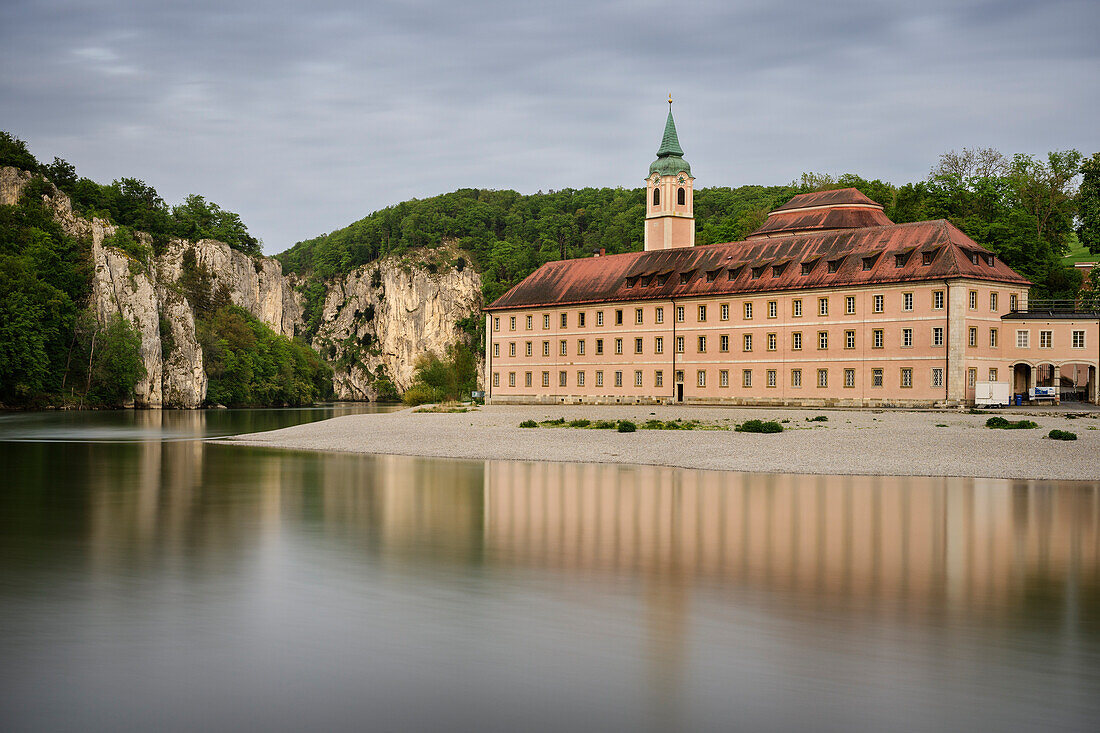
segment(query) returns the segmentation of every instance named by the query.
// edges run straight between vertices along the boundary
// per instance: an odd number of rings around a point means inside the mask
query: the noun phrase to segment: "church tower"
[[[646,212],[644,249],[648,251],[695,246],[695,225],[693,211],[693,180],[689,164],[683,158],[683,152],[679,144],[671,108],[672,100],[669,96],[669,111],[662,141],[655,161],[649,166],[649,174],[646,180]]]

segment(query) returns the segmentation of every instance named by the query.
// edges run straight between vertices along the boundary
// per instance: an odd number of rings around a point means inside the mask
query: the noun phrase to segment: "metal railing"
[[[1065,317],[1069,316],[1092,317],[1100,317],[1100,298],[1090,295],[1089,297],[1077,299],[1055,299],[1043,300],[1031,299],[1023,306],[1019,306],[1010,310],[1010,315],[1033,316],[1054,316]]]

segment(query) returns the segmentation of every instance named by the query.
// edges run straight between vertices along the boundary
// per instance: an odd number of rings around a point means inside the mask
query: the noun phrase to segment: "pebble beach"
[[[1040,425],[1036,429],[1000,430],[984,427],[988,414],[938,411],[785,409],[670,406],[519,406],[482,406],[458,413],[418,411],[414,408],[388,413],[350,415],[273,431],[242,435],[216,441],[229,444],[299,450],[332,451],[465,459],[619,463],[747,472],[913,476],[941,476],[1100,481],[1100,412],[1079,413],[1011,412],[1009,419],[1031,419]],[[712,429],[678,430],[644,430],[627,434],[605,429],[558,427],[519,428],[524,420],[558,420],[631,420],[640,426],[650,419],[695,421]],[[777,434],[752,434],[733,431],[735,424],[751,419],[780,421],[785,431]],[[1057,441],[1045,437],[1054,428],[1076,432],[1077,441]],[[808,421],[823,414],[827,421]]]

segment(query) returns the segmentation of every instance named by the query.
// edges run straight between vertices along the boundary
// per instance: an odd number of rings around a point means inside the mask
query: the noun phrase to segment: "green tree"
[[[1078,199],[1077,203],[1079,222],[1076,230],[1079,240],[1091,253],[1100,254],[1100,151],[1085,159],[1080,168],[1082,179],[1078,192]]]
[[[406,403],[415,404],[430,402],[454,401],[467,398],[476,387],[477,375],[477,366],[474,354],[466,344],[456,343],[449,346],[442,357],[432,352],[421,355],[415,363],[414,385],[406,392],[405,399]]]
[[[38,173],[40,165],[36,158],[27,149],[25,142],[4,131],[0,131],[0,166],[10,166]]]
[[[93,332],[89,345],[91,368],[89,383],[90,387],[89,396],[102,405],[116,407],[132,403],[137,383],[147,375],[141,353],[141,336],[129,321],[114,313],[102,327]]]

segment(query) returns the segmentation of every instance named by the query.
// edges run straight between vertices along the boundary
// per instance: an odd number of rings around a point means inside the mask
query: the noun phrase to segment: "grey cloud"
[[[406,198],[474,186],[532,191],[570,186],[639,184],[659,139],[664,116],[663,95],[672,90],[683,144],[701,186],[787,182],[807,170],[856,173],[901,182],[923,178],[941,151],[966,145],[991,145],[1013,152],[1100,148],[1095,120],[1100,106],[1095,80],[1100,54],[1094,41],[1100,7],[1090,2],[798,2],[554,2],[313,2],[304,7],[223,1],[141,5],[105,0],[97,2],[13,2],[0,7],[0,127],[25,138],[39,157],[66,156],[84,174],[102,181],[133,174],[153,184],[170,202],[196,191],[240,213],[270,253]]]

